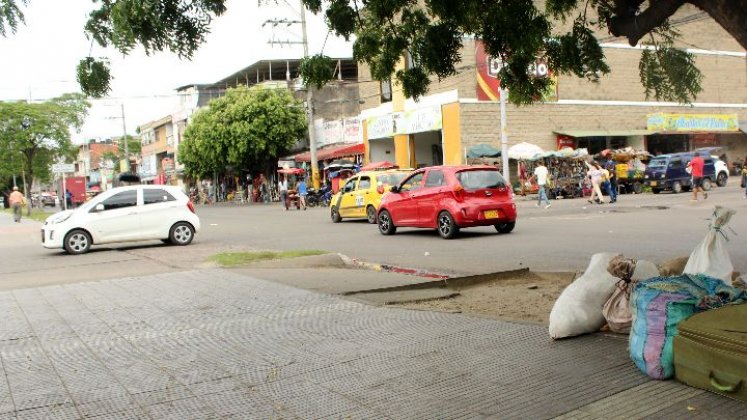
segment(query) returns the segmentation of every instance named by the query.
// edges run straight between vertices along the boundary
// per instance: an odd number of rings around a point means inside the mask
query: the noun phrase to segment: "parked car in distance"
[[[414,227],[435,229],[444,240],[452,238],[463,228],[478,226],[494,226],[499,233],[509,233],[514,229],[517,217],[516,208],[511,190],[498,170],[492,166],[434,166],[417,170],[383,196],[378,213],[378,228],[383,235],[393,235],[399,227]]]
[[[670,190],[674,193],[679,193],[692,187],[692,176],[687,170],[687,166],[694,156],[694,152],[686,152],[682,153],[677,153],[660,155],[651,159],[646,169],[644,177],[646,185],[650,186],[653,193],[657,194],[664,190]],[[701,157],[704,161],[704,165],[702,186],[703,190],[708,191],[716,181],[715,163],[712,157],[701,152]]]
[[[381,171],[367,171],[358,173],[346,181],[338,193],[333,196],[330,202],[330,214],[333,222],[338,223],[345,218],[366,218],[370,224],[376,223],[377,211],[383,196],[391,186],[396,185],[409,174],[412,170],[385,170]]]
[[[71,254],[81,254],[89,251],[92,245],[159,239],[164,242],[176,245],[189,245],[200,228],[200,221],[189,198],[177,187],[158,185],[138,185],[110,189],[93,198],[76,209],[59,212],[47,218],[42,228],[42,243],[45,248],[62,248]]]
[[[55,193],[51,192],[41,192],[40,194],[41,202],[43,206],[49,206],[54,207],[57,203],[57,197]]]

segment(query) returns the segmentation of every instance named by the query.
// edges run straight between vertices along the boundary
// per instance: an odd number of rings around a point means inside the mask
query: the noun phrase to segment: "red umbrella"
[[[379,170],[392,169],[398,168],[398,166],[393,164],[393,163],[386,161],[383,161],[379,162],[373,162],[363,166],[360,170],[363,171]]]
[[[305,170],[301,168],[289,168],[287,169],[280,169],[279,168],[278,173],[282,174],[293,175],[301,175],[305,173]]]

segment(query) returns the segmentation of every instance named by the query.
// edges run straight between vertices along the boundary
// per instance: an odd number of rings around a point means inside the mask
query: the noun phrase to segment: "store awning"
[[[471,146],[468,150],[467,157],[472,159],[476,158],[487,157],[497,157],[501,156],[501,149],[495,147],[489,144],[476,144],[478,145]]]
[[[640,136],[656,134],[659,132],[655,131],[651,131],[643,129],[634,129],[632,130],[558,130],[552,131],[556,134],[575,138],[584,137],[617,137]]]
[[[363,143],[357,144],[350,144],[331,146],[317,150],[317,160],[320,161],[358,155],[365,153],[365,147]],[[310,152],[305,152],[292,157],[297,162],[311,162]]]

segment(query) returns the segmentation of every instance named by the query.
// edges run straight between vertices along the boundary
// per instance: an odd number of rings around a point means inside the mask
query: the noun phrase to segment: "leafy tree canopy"
[[[245,167],[274,160],[288,150],[295,142],[304,137],[307,126],[303,104],[293,98],[289,91],[282,89],[268,89],[239,87],[227,91],[225,96],[211,101],[207,107],[198,111],[184,133],[184,140],[180,145],[178,159],[185,164],[185,168],[188,174],[195,177],[201,177],[223,170],[226,166]]]
[[[25,174],[28,185],[32,185],[34,179],[45,181],[50,179],[51,166],[59,158],[72,158],[75,154],[75,149],[71,142],[71,128],[78,130],[83,123],[90,105],[81,94],[66,94],[60,97],[41,103],[13,102],[0,102],[0,176]]]
[[[317,13],[324,12],[330,29],[347,38],[355,36],[354,54],[356,59],[368,63],[376,80],[387,80],[394,74],[408,96],[415,97],[426,94],[431,74],[443,79],[457,72],[463,36],[474,36],[483,40],[488,53],[502,60],[501,78],[505,86],[511,90],[511,101],[518,103],[529,102],[540,96],[550,82],[528,76],[526,69],[538,57],[546,57],[552,69],[558,74],[571,74],[594,81],[610,71],[593,30],[598,29],[627,39],[632,46],[642,42],[656,46],[642,53],[639,71],[646,94],[660,100],[691,101],[701,90],[701,74],[694,66],[692,56],[674,47],[674,40],[678,35],[669,24],[669,18],[684,5],[689,3],[705,11],[747,50],[747,2],[734,0],[545,0],[544,10],[538,9],[534,0],[302,0],[309,9]],[[86,33],[102,46],[112,45],[125,54],[141,44],[148,54],[168,49],[188,59],[205,40],[212,20],[226,11],[226,0],[94,0],[99,7],[92,12],[85,27]],[[78,67],[78,76],[83,92],[93,97],[108,93],[110,76],[108,63],[89,57],[82,59]],[[29,0],[0,0],[0,34],[15,30],[24,17],[18,5]],[[302,73],[307,84],[319,86],[329,81],[329,60],[318,56],[310,58]],[[416,65],[395,72],[397,61],[408,54]],[[558,24],[564,20],[572,20],[569,30]]]

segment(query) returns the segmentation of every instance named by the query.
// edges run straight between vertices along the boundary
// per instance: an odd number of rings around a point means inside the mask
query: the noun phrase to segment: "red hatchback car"
[[[491,166],[437,166],[419,169],[383,196],[378,213],[378,224],[380,232],[385,235],[393,235],[398,227],[436,228],[441,237],[447,239],[453,238],[461,228],[493,225],[499,233],[508,233],[513,230],[516,220],[516,209],[511,190],[498,170]]]

